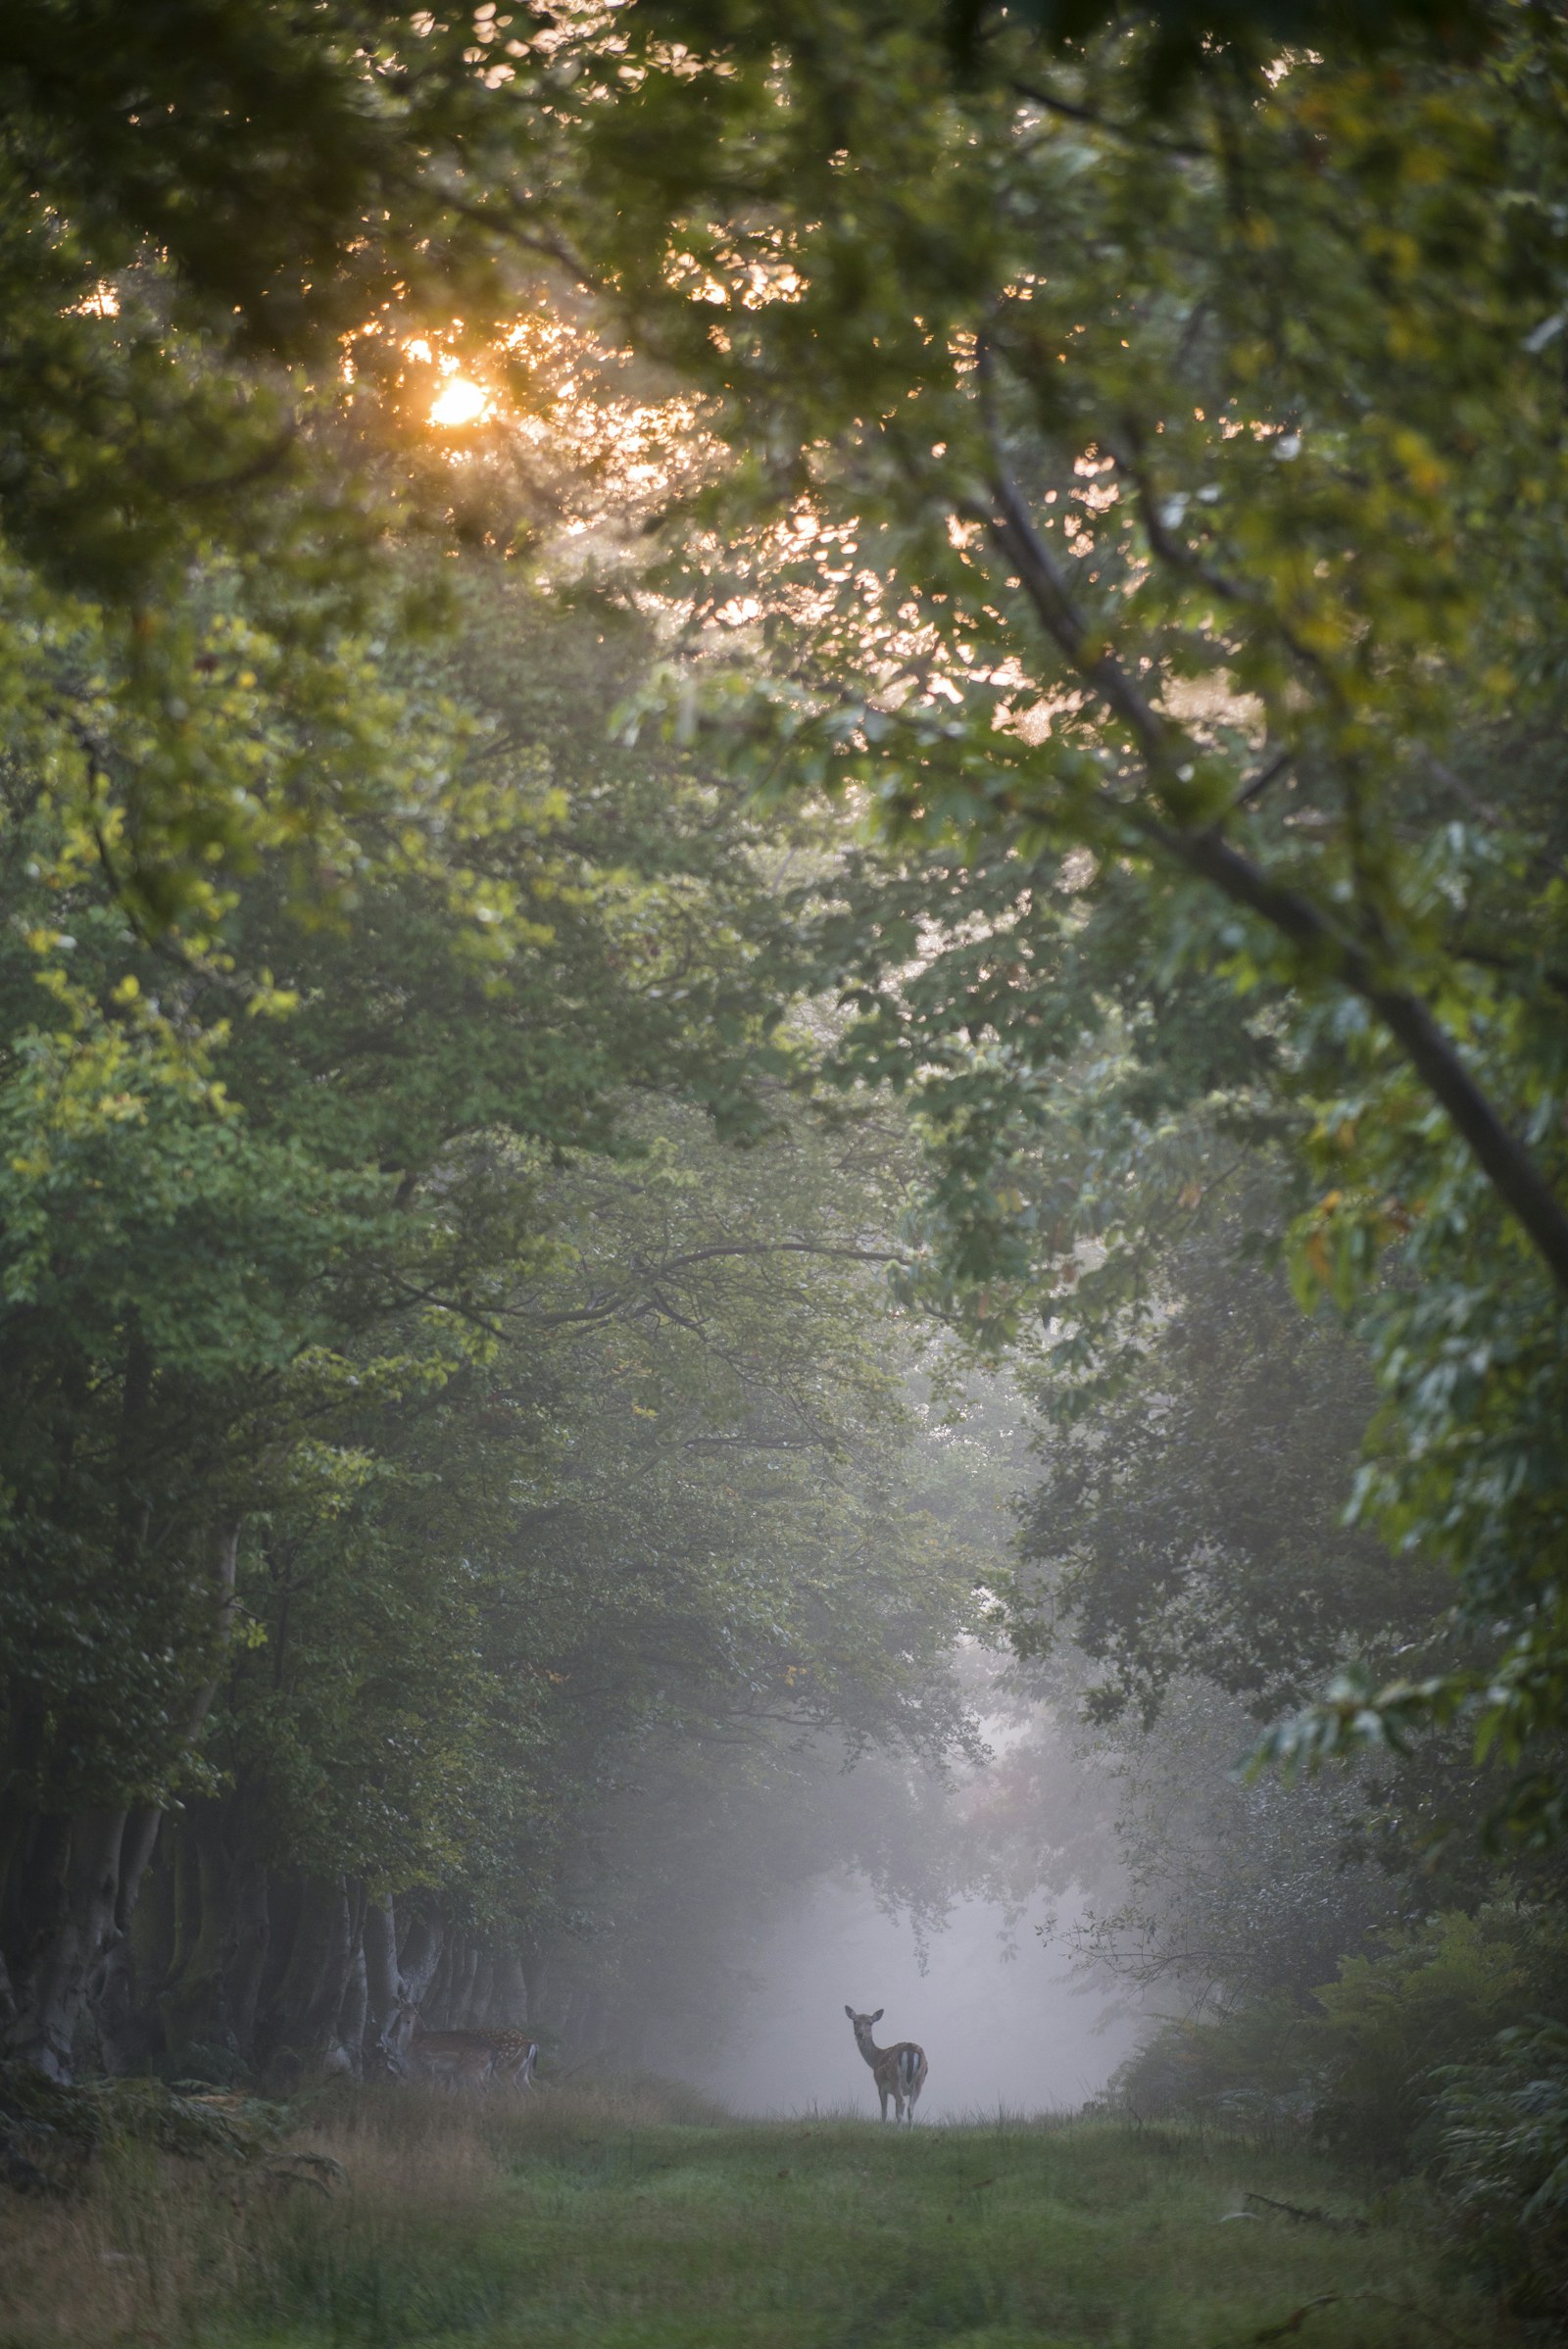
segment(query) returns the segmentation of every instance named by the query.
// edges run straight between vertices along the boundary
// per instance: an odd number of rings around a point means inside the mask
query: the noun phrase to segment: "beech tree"
[[[959,72],[946,11],[762,11],[733,6],[638,10],[565,40],[579,70],[555,152],[566,251],[647,349],[700,391],[730,461],[676,530],[676,571],[694,618],[694,665],[672,687],[682,725],[704,710],[755,778],[862,791],[891,839],[950,877],[909,918],[980,974],[948,1001],[946,1065],[906,1061],[940,1129],[949,1257],[994,1314],[985,1269],[1042,1263],[1057,1321],[1070,1322],[1082,1242],[1129,1220],[1149,1189],[1139,1169],[1117,1202],[1105,1167],[1039,1223],[1008,1153],[1094,1030],[1053,987],[1121,924],[1122,999],[1230,993],[1230,1068],[1272,1057],[1314,1195],[1294,1225],[1298,1281],[1367,1315],[1397,1430],[1361,1500],[1386,1529],[1454,1562],[1474,1619],[1509,1626],[1494,1667],[1412,1686],[1348,1679],[1280,1744],[1299,1761],[1467,1708],[1514,1761],[1561,1712],[1561,1360],[1568,1251],[1562,1154],[1560,656],[1563,27],[1550,12],[1485,10],[1447,46],[1389,24],[1372,50],[1329,24],[1312,55],[1221,38],[1150,103],[1163,11],[1057,39],[1031,17],[994,15]],[[886,956],[867,934],[845,960],[866,1017],[930,1037],[941,1021],[901,930]],[[1551,1774],[1518,1790],[1518,1824],[1557,1832]],[[761,682],[721,656],[737,625],[766,654]]]
[[[1524,1776],[1511,1822],[1540,1840],[1562,1829],[1564,1145],[1561,434],[1568,274],[1563,24],[1545,8],[1175,0],[1143,10],[646,0],[616,11],[282,9],[208,0],[133,17],[80,0],[25,0],[0,30],[8,399],[0,431],[0,1127],[4,1676],[0,2004],[10,2046],[64,2073],[90,2005],[111,2057],[199,2037],[362,2063],[411,1982],[457,2017],[512,1995],[495,1960],[563,1928],[577,1896],[564,1857],[636,1738],[795,1730],[939,1744],[962,1734],[935,1651],[961,1619],[963,1572],[878,1479],[901,1423],[868,1329],[887,1297],[1031,1352],[1064,1418],[1132,1411],[1198,1304],[1179,1289],[1250,1150],[1270,1152],[1274,1222],[1300,1302],[1356,1324],[1387,1406],[1352,1506],[1386,1541],[1454,1567],[1475,1651],[1404,1680],[1356,1665],[1272,1738],[1295,1764],[1467,1716]],[[1136,1535],[1152,1574],[1081,1583],[1137,1693],[1158,1688],[1161,1562],[1190,1531],[1126,1513],[1149,1458],[1066,1497]],[[1228,1685],[1292,1702],[1329,1642],[1310,1605],[1256,1619],[1285,1557],[1252,1549],[1226,1637]],[[816,1084],[851,1137],[873,1086],[912,1100],[927,1157],[923,1204],[904,1215],[905,1114],[872,1172],[791,1104]],[[493,413],[462,449],[432,433],[432,395],[461,360]],[[696,1110],[755,1156],[710,1159]],[[1286,1350],[1312,1394],[1315,1335]]]
[[[806,1489],[783,1488],[772,1566],[751,1587],[703,1562],[749,1548],[761,1503],[724,1463],[750,1446],[744,1395],[793,1392],[803,1451],[848,1443],[827,1361],[871,1400],[887,1387],[856,1323],[881,1297],[885,1255],[860,1229],[896,1211],[808,1181],[662,1262],[688,1187],[659,1159],[632,1104],[643,1095],[761,1132],[793,1052],[778,1024],[779,909],[753,818],[682,757],[618,756],[602,745],[599,710],[639,657],[633,632],[563,618],[525,625],[529,603],[487,574],[461,659],[482,753],[418,803],[362,808],[352,906],[303,907],[282,861],[238,888],[210,946],[143,935],[98,860],[63,865],[51,807],[24,805],[8,848],[15,922],[5,935],[4,1419],[4,1952],[9,2045],[64,2073],[89,2001],[111,2059],[147,2049],[150,1996],[162,2037],[253,2040],[261,1999],[273,2042],[323,2052],[339,2029],[343,1969],[363,1968],[367,1892],[444,1887],[473,1926],[517,1913],[523,1883],[548,1916],[551,1851],[605,1739],[657,1701],[641,1647],[662,1637],[696,1690],[740,1670],[759,1639],[816,1652],[791,1709],[894,1735],[903,1698],[882,1646],[883,1690],[845,1628],[780,1629],[813,1586],[795,1536]],[[719,1477],[665,1485],[676,1463],[607,1457],[576,1535],[566,1497],[522,1501],[590,1457],[598,1418],[657,1415],[599,1370],[548,1372],[537,1350],[642,1321],[697,1326],[717,1281],[735,1400],[711,1439]],[[584,1151],[636,1162],[658,1225],[615,1263],[613,1178],[578,1234],[560,1184]],[[179,1807],[180,1932],[130,1981],[132,1913],[160,1822]],[[926,1688],[951,1596],[910,1548],[884,1595],[910,1612],[911,1688]],[[265,1880],[282,1870],[299,1959],[264,1980]],[[549,1282],[603,1259],[602,1285],[549,1301]],[[863,1536],[839,1528],[833,1557],[862,1556],[860,1604],[873,1604]],[[662,1579],[632,1562],[650,1541],[667,1561]]]

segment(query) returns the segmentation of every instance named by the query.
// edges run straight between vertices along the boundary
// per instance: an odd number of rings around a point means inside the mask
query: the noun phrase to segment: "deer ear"
[[[848,2018],[853,2022],[856,2021],[855,2010],[846,2002],[845,2011]]]
[[[881,2020],[885,2010],[879,2009],[869,2018],[873,2025],[876,2021]]]

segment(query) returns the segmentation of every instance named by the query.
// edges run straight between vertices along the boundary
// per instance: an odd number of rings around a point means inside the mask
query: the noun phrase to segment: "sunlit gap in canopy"
[[[454,370],[448,377],[428,411],[430,422],[445,429],[460,429],[486,419],[494,413],[494,401],[481,386]]]

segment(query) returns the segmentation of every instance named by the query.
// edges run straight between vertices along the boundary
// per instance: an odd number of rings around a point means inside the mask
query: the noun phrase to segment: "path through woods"
[[[397,2091],[348,2094],[319,2115],[311,2142],[344,2162],[348,2181],[329,2193],[246,2191],[190,2173],[160,2178],[134,2159],[109,2163],[85,2202],[45,2210],[9,2205],[0,2221],[6,2349],[154,2339],[226,2349],[871,2349],[942,2341],[973,2349],[1209,2348],[1300,2336],[1346,2349],[1405,2349],[1499,2341],[1496,2308],[1446,2277],[1417,2203],[1379,2209],[1366,2185],[1302,2153],[1157,2127],[1095,2121],[886,2129],[858,2121],[740,2123],[665,2092],[565,2091],[509,2110]]]

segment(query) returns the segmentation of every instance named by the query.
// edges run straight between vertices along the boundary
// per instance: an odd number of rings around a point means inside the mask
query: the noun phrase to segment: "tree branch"
[[[1521,1225],[1559,1288],[1568,1296],[1568,1211],[1469,1070],[1452,1040],[1420,997],[1384,979],[1357,942],[1346,938],[1307,897],[1276,882],[1215,831],[1181,832],[1149,818],[1142,825],[1149,837],[1195,874],[1215,884],[1230,898],[1260,916],[1377,1012],[1433,1097],[1444,1109],[1506,1207]]]
[[[796,1253],[822,1258],[874,1264],[887,1263],[909,1269],[912,1260],[895,1249],[881,1250],[798,1242],[735,1243],[714,1244],[661,1259],[657,1264],[634,1267],[635,1274],[653,1284],[688,1267],[720,1258],[755,1258],[777,1253]],[[571,1324],[597,1326],[646,1305],[647,1297],[628,1289],[619,1295],[580,1308],[568,1308],[547,1313],[521,1308],[509,1309],[508,1318],[526,1320],[539,1329],[551,1329]],[[659,1309],[668,1312],[668,1306],[659,1298]]]
[[[1318,972],[1347,988],[1376,1012],[1435,1100],[1443,1107],[1502,1202],[1522,1228],[1560,1291],[1568,1297],[1568,1210],[1472,1074],[1451,1039],[1420,997],[1391,981],[1364,948],[1303,894],[1276,880],[1212,826],[1194,831],[1163,820],[1147,807],[1127,804],[1117,814],[1160,853],[1254,914],[1296,947]],[[1133,736],[1153,783],[1172,776],[1184,744],[1178,731],[1157,712],[1111,651],[1092,638],[1057,564],[1044,544],[1002,460],[992,431],[994,510],[984,518],[993,542],[1013,567],[1043,626],[1081,679],[1093,686]],[[981,346],[983,384],[988,366]]]
[[[878,1250],[791,1241],[718,1244],[662,1259],[653,1269],[660,1277],[689,1265],[716,1258],[742,1256],[753,1257],[776,1253],[798,1253],[823,1258],[871,1263],[894,1263],[907,1267],[911,1260],[895,1250]]]
[[[1294,754],[1288,746],[1279,750],[1242,788],[1232,804],[1233,811],[1240,810],[1255,803],[1269,786],[1293,761]]]
[[[1178,140],[1149,131],[1146,125],[1117,123],[1094,110],[1060,96],[1038,84],[1013,76],[1011,86],[1016,95],[1057,117],[1092,128],[1132,145],[1198,161],[1206,160],[1209,151],[1200,144]]]

